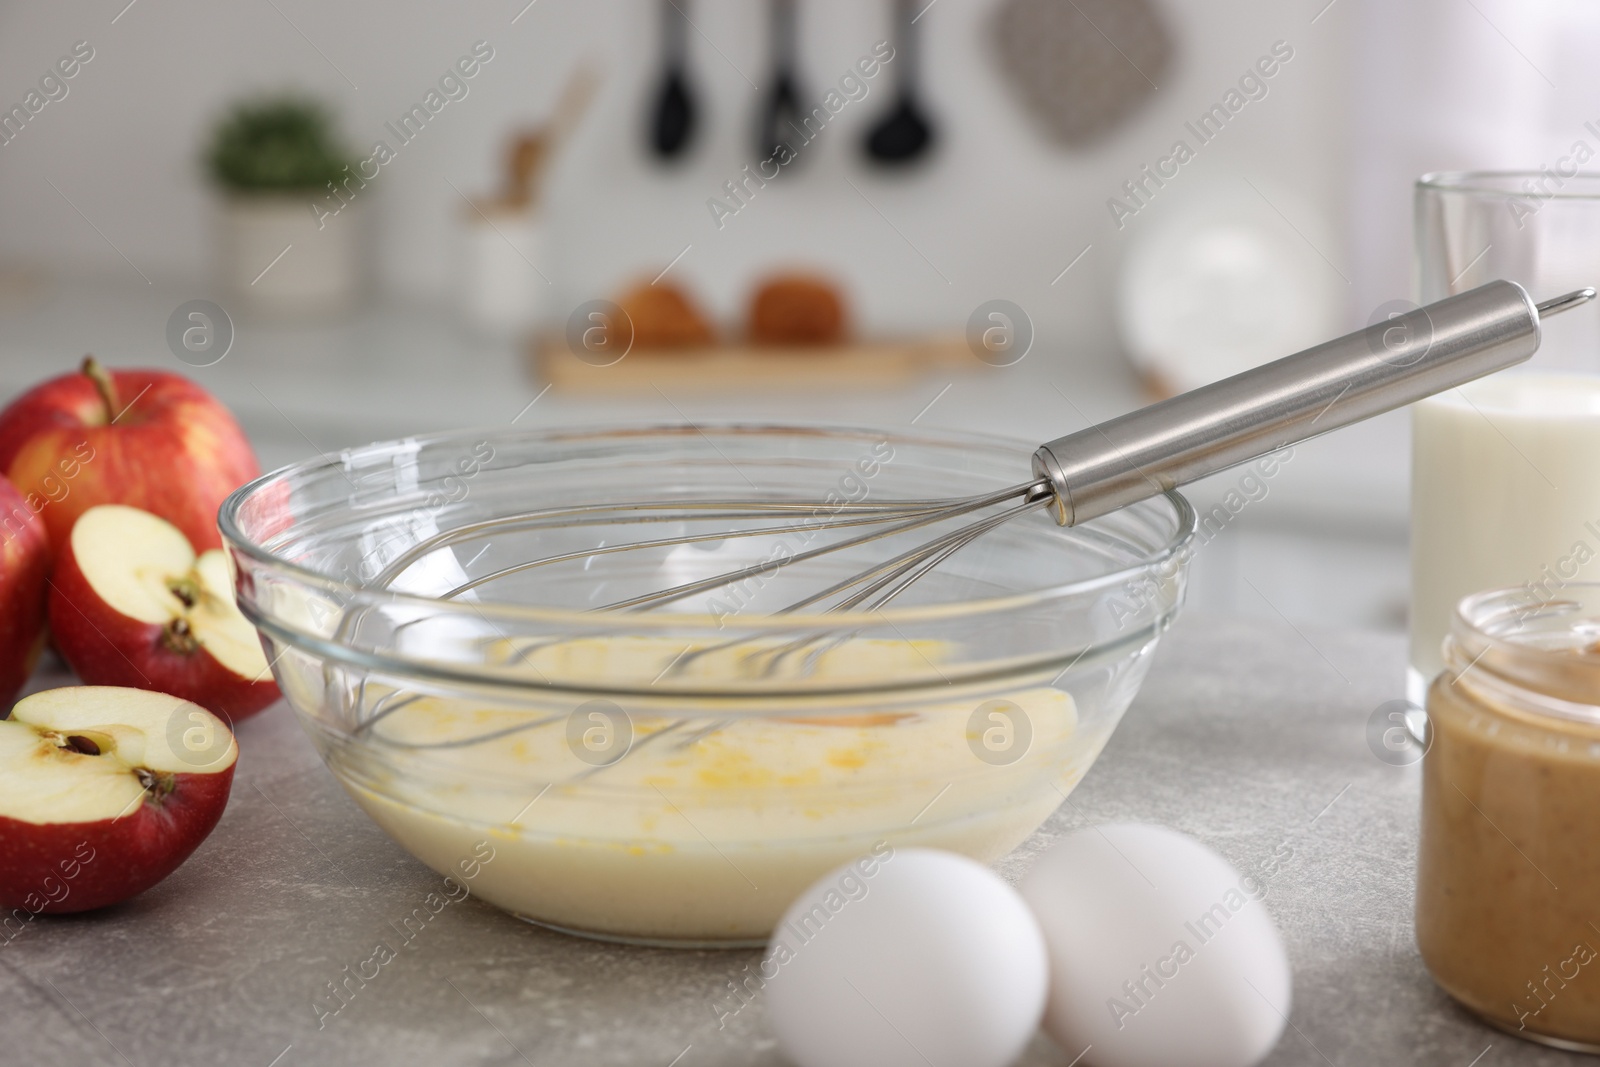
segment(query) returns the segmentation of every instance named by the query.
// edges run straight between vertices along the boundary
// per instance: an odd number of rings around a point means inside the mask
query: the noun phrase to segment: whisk
[[[1209,385],[1048,442],[1034,452],[1031,477],[1007,488],[974,496],[909,500],[809,501],[751,498],[671,499],[537,509],[456,527],[421,541],[394,558],[369,584],[386,588],[420,560],[437,550],[508,532],[666,524],[695,531],[597,544],[521,562],[469,579],[442,595],[449,600],[519,573],[621,553],[667,550],[740,538],[796,536],[813,541],[822,531],[838,531],[826,543],[614,601],[596,611],[634,612],[666,606],[848,550],[926,530],[926,539],[772,611],[776,615],[881,609],[963,548],[1025,513],[1046,509],[1061,526],[1072,526],[1300,442],[1457,386],[1528,359],[1539,347],[1541,318],[1585,304],[1597,295],[1587,287],[1536,305],[1518,284],[1495,281]],[[765,674],[798,657],[800,672],[849,635],[817,635],[815,624],[788,641],[764,644],[750,655],[766,657]],[[752,640],[744,637],[687,649],[662,672],[681,671],[697,658]],[[400,696],[372,709],[358,729],[367,729],[406,703]],[[517,650],[520,660],[563,638],[552,638]],[[679,742],[688,743],[722,726],[716,719]],[[680,719],[657,733],[664,736],[687,726]],[[544,725],[540,719],[493,735]]]

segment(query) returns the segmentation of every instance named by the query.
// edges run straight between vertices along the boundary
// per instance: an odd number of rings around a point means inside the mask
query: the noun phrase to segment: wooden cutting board
[[[650,391],[660,385],[723,392],[829,388],[839,386],[889,386],[911,381],[936,370],[975,369],[982,367],[961,335],[895,340],[863,341],[816,347],[762,346],[731,344],[694,348],[633,350],[613,365],[596,366],[575,356],[561,335],[542,337],[529,346],[533,370],[540,380],[564,391],[603,393]]]

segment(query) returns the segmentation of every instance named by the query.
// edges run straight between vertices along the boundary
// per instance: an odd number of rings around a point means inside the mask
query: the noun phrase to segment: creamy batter
[[[752,697],[748,706],[722,705],[679,727],[683,714],[631,714],[620,728],[633,734],[628,755],[600,768],[578,755],[583,729],[597,729],[599,741],[615,744],[615,722],[581,715],[577,734],[568,728],[571,705],[550,707],[550,724],[456,747],[404,748],[475,738],[542,717],[542,709],[501,710],[460,699],[417,698],[374,724],[375,743],[330,751],[329,761],[358,803],[396,840],[435,869],[448,874],[484,839],[496,850],[471,887],[486,900],[529,919],[595,934],[675,942],[761,941],[799,892],[830,868],[869,851],[875,843],[939,846],[988,862],[1012,850],[1052,812],[1098,754],[1107,730],[1083,730],[1072,697],[1057,689],[1041,686],[940,704],[817,707],[800,716],[777,717]],[[540,676],[651,677],[683,650],[678,639],[635,637],[552,642],[518,660]],[[827,650],[796,681],[797,687],[838,678],[903,677],[911,664],[937,661],[939,647],[908,642],[854,640]],[[687,659],[675,681],[728,679],[762,669],[763,659],[744,646]],[[1032,736],[1023,752],[1012,727],[1023,719]],[[979,705],[1003,714],[972,716]]]

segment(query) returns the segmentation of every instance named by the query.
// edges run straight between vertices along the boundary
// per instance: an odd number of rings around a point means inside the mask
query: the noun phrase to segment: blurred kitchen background
[[[806,112],[836,89],[826,125],[767,186],[743,180],[741,203],[724,185],[764,159],[756,126],[779,81],[772,37],[785,0],[509,0],[505,2],[100,0],[0,4],[0,370],[6,397],[84,356],[189,373],[236,409],[269,467],[368,441],[464,425],[767,419],[959,427],[1037,442],[1369,322],[1387,302],[1411,296],[1411,181],[1425,170],[1551,166],[1580,140],[1600,145],[1599,7],[1576,0],[921,0],[898,8],[894,0],[794,0],[793,80]],[[1267,478],[1222,475],[1190,493],[1202,511],[1222,506],[1195,566],[1195,606],[1304,624],[1405,625],[1408,432],[1402,412],[1300,447]],[[789,268],[823,279],[848,308],[848,345],[812,372],[695,377],[669,355],[639,350],[614,368],[594,368],[563,347],[576,312],[650,282],[688,297],[720,338],[740,344],[753,287]],[[263,198],[244,163],[208,165],[221,126],[238,106],[288,94],[321,102],[332,121],[332,155],[362,171],[340,200],[323,187]],[[921,152],[897,110],[908,71],[915,113],[934,133]],[[896,43],[894,58],[869,78],[857,65],[881,40]],[[194,300],[222,307],[232,325],[188,317]],[[864,147],[871,130],[898,122],[876,155]],[[416,104],[427,118],[396,130]]]

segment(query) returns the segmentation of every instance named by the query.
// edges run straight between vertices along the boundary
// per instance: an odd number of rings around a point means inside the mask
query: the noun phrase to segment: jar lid
[[[1562,717],[1600,723],[1600,583],[1570,583],[1545,596],[1531,587],[1497,589],[1471,595],[1460,600],[1444,650],[1446,660],[1461,678],[1480,672],[1493,680],[1541,698],[1539,708]]]

